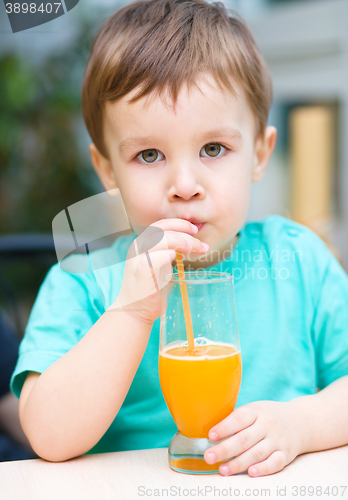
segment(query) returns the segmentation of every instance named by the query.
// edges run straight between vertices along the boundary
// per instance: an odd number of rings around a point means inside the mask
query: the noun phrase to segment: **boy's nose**
[[[204,189],[199,180],[194,167],[182,164],[182,165],[176,167],[171,169],[168,196],[169,199],[176,199],[180,198],[185,200],[189,200],[194,197],[198,199],[205,198]]]

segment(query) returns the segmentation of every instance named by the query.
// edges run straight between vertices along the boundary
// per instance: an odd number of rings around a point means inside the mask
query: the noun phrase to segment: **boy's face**
[[[235,242],[237,233],[244,223],[249,208],[251,184],[261,179],[275,144],[276,134],[274,127],[267,127],[264,137],[255,138],[255,120],[244,95],[237,97],[220,91],[212,78],[207,76],[206,80],[197,82],[200,89],[193,87],[188,94],[186,87],[180,90],[176,110],[159,98],[143,98],[132,104],[127,102],[139,89],[134,90],[115,103],[106,103],[104,121],[104,137],[109,159],[103,158],[92,143],[90,150],[93,164],[106,190],[119,187],[131,226],[147,226],[161,219],[174,218],[183,218],[198,224],[199,230],[196,237],[210,246],[206,265],[197,261],[193,267],[207,267],[224,258]],[[198,258],[197,254],[190,256],[191,262]],[[214,252],[214,259],[209,259],[209,253]]]

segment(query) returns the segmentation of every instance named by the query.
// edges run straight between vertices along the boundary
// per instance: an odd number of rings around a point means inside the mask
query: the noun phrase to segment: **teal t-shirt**
[[[338,378],[348,374],[348,276],[320,238],[304,226],[279,216],[269,216],[260,222],[248,223],[240,230],[238,242],[230,256],[210,269],[232,273],[234,277],[236,304],[242,356],[243,374],[237,406],[259,400],[287,401],[303,395],[313,394]],[[112,251],[117,252],[119,264],[108,266],[87,274],[74,274],[63,271],[58,264],[51,269],[41,287],[30,317],[19,351],[19,358],[11,380],[11,389],[18,398],[28,371],[42,372],[72,348],[86,333],[115,299],[120,290],[126,255],[134,234],[116,240]],[[158,372],[159,318],[154,323],[146,350],[121,409],[103,437],[88,453],[93,453],[162,447],[168,446],[177,429],[162,395]],[[102,258],[104,249],[92,254],[92,260]]]

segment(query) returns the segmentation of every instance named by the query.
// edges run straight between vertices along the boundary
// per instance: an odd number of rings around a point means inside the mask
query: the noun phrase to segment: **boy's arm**
[[[106,311],[77,344],[56,361],[40,375],[31,374],[22,389],[19,408],[20,418],[23,429],[34,451],[41,457],[51,461],[63,461],[86,453],[101,439],[115,418],[126,396],[145,351],[154,322],[161,314],[164,298],[158,284],[169,283],[164,278],[172,271],[171,262],[175,256],[175,248],[187,254],[190,250],[198,254],[206,253],[207,248],[199,239],[192,236],[197,233],[197,227],[183,219],[165,219],[155,223],[157,228],[163,229],[166,237],[153,247],[146,240],[141,242],[145,248],[150,248],[147,257],[144,252],[138,255],[132,246],[129,251],[133,258],[127,258],[120,292],[114,304]],[[151,268],[147,263],[151,254]]]
[[[325,388],[314,395],[304,396],[295,399],[289,402],[293,411],[300,415],[303,422],[302,437],[301,441],[302,445],[299,454],[304,453],[328,449],[348,444],[348,375],[338,379]]]
[[[348,444],[348,375],[338,379],[317,394],[299,397],[287,402],[259,401],[239,407],[221,422],[212,428],[209,433],[210,440],[216,441],[221,439],[229,438],[205,452],[204,457],[208,463],[214,463],[233,457],[237,457],[220,466],[220,472],[225,475],[235,474],[247,470],[250,476],[261,476],[270,474],[280,471],[298,455],[303,453],[322,450]]]
[[[150,322],[143,321],[123,311],[118,310],[104,313],[91,329],[75,346],[40,375],[32,374],[27,379],[22,389],[19,406],[20,421],[24,431],[34,451],[43,458],[52,461],[64,461],[87,452],[99,441],[111,424],[122,405],[146,348],[152,327]]]

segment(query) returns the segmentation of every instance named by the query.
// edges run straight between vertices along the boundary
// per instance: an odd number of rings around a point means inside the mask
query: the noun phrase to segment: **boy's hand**
[[[146,230],[141,236],[141,246],[151,249],[146,253],[139,252],[138,245],[139,236],[133,242],[128,252],[122,284],[120,292],[116,300],[109,310],[120,308],[141,320],[152,324],[161,314],[163,303],[163,294],[162,289],[168,282],[173,272],[171,264],[176,255],[176,251],[180,251],[185,255],[194,252],[201,255],[207,252],[209,247],[193,236],[197,231],[197,227],[184,219],[171,218],[173,219],[163,219],[152,224],[149,228],[153,227],[162,229],[165,233],[160,242],[151,248],[151,244],[146,245]],[[153,232],[149,231],[149,238],[153,240]]]
[[[299,414],[290,402],[257,401],[243,406],[236,409],[227,417],[209,431],[209,439],[216,441],[227,438],[222,442],[211,448],[204,453],[204,459],[210,464],[235,457],[224,464],[220,465],[219,470],[222,475],[232,475],[248,470],[248,474],[253,477],[272,474],[281,470],[299,454],[304,452],[302,448],[304,440]]]

